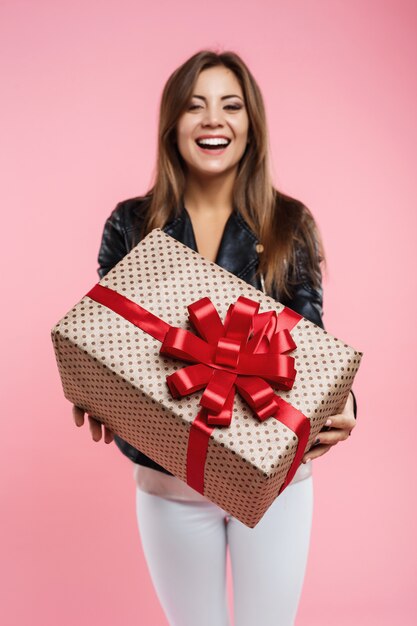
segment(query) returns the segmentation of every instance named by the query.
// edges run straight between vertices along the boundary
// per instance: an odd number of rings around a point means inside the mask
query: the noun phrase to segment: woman
[[[317,229],[310,211],[300,202],[277,191],[271,183],[268,164],[267,133],[264,106],[259,87],[243,61],[235,54],[203,51],[194,55],[173,73],[165,86],[161,102],[157,172],[154,186],[146,195],[119,203],[106,222],[99,254],[99,276],[104,276],[148,231],[158,227],[223,267],[322,326],[321,246]],[[305,456],[292,481],[272,505],[254,529],[247,527],[105,428],[104,441],[109,444],[114,438],[121,451],[133,461],[136,484],[138,525],[151,577],[169,623],[176,626],[226,626],[229,622],[226,598],[226,550],[229,546],[233,576],[235,625],[240,626],[288,626],[294,623],[306,568],[313,508],[313,483],[310,460],[322,455],[338,442],[346,439],[355,424],[356,404],[352,393],[341,415],[333,416],[314,447]],[[102,435],[101,424],[89,416],[90,429],[94,440],[99,441]],[[79,426],[84,423],[84,411],[73,406],[74,422]]]

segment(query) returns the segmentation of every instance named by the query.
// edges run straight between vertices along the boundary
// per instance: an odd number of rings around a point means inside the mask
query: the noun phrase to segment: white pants
[[[226,592],[226,552],[229,545],[232,572],[235,626],[290,626],[294,624],[303,584],[309,548],[313,508],[313,475],[287,487],[252,530],[211,502],[190,502],[168,499],[136,489],[137,520],[144,553],[154,587],[170,626],[230,626]]]

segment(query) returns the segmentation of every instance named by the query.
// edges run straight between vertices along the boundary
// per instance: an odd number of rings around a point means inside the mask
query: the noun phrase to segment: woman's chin
[[[237,170],[238,164],[232,164],[227,166],[224,164],[218,164],[214,163],[202,165],[193,163],[195,164],[188,164],[187,170],[195,177],[204,178],[223,177],[228,175],[232,175]]]

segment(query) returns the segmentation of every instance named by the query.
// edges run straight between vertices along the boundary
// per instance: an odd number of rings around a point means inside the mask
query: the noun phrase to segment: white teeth
[[[206,139],[202,139],[196,140],[198,144],[203,146],[206,145],[216,145],[225,146],[229,144],[230,142],[231,141],[223,138],[204,138]]]

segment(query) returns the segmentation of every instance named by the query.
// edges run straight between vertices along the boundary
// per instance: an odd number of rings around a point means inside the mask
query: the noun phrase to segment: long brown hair
[[[177,121],[188,105],[197,79],[201,71],[212,67],[223,66],[233,71],[241,86],[249,119],[248,146],[240,161],[233,191],[233,205],[240,213],[263,247],[257,272],[263,274],[266,290],[269,294],[274,290],[282,295],[291,296],[291,284],[300,280],[308,280],[314,288],[320,285],[321,273],[320,262],[324,260],[323,247],[318,229],[310,210],[302,203],[278,191],[272,184],[270,173],[267,125],[263,98],[259,87],[243,60],[236,53],[229,51],[219,53],[209,50],[202,50],[192,56],[173,72],[167,81],[163,90],[160,106],[158,141],[158,153],[153,186],[144,197],[147,208],[142,237],[155,228],[161,228],[179,214],[186,183],[186,174],[184,162],[175,143]],[[299,270],[300,250],[303,255],[302,276]]]

